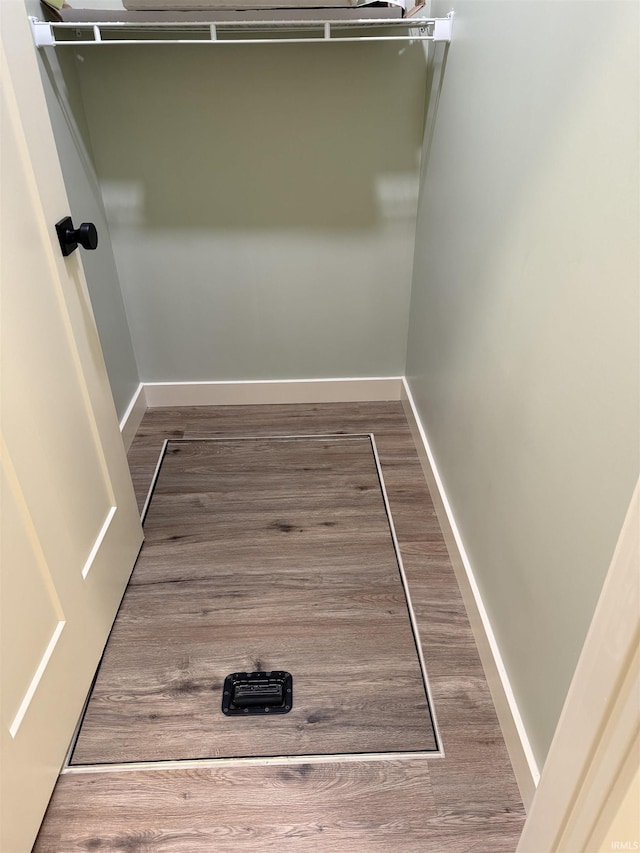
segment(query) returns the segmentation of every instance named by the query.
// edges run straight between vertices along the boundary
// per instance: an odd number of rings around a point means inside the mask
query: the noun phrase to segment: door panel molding
[[[62,259],[53,225],[69,208],[23,0],[5,0],[0,5],[0,69],[2,73],[2,250],[2,413],[0,447],[2,478],[2,598],[1,785],[2,815],[0,849],[17,853],[31,849],[142,541],[140,521],[80,258]]]

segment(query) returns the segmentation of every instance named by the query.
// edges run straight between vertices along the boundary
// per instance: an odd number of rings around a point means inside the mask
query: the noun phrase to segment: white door
[[[56,241],[54,226],[69,210],[23,1],[2,0],[1,9],[1,264],[0,319],[1,370],[0,429],[1,511],[1,650],[2,655],[0,849],[5,853],[30,851],[143,537],[78,250],[64,260]]]

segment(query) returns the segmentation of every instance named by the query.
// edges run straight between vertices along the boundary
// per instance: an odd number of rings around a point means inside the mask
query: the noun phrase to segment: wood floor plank
[[[418,623],[446,757],[412,761],[292,767],[239,767],[208,770],[61,776],[34,852],[63,853],[88,850],[193,853],[237,851],[242,846],[258,853],[348,850],[358,853],[398,850],[421,853],[514,853],[524,820],[524,812],[461,597],[400,402],[383,403],[207,407],[148,410],[130,450],[139,502],[142,507],[164,439],[251,435],[374,433]],[[181,578],[181,571],[171,566],[169,544],[159,534],[152,543],[162,565],[157,578]],[[316,572],[339,571],[348,561],[336,546],[317,555]],[[205,577],[206,556],[195,533],[192,538],[194,577]],[[138,577],[139,583],[153,583],[151,564]],[[265,572],[278,562],[276,550],[265,561]],[[287,571],[296,578],[295,558]]]
[[[386,853],[397,850],[407,853],[513,852],[522,817],[516,814],[497,811],[485,816],[460,809],[437,813],[427,767],[412,761],[356,764],[316,765],[239,769],[113,774],[80,777],[68,776],[61,779],[33,853],[71,853],[75,851],[169,851],[173,853],[233,853],[239,849],[271,853],[277,851],[296,853],[347,850],[357,853]],[[87,811],[80,815],[76,804],[81,797]]]

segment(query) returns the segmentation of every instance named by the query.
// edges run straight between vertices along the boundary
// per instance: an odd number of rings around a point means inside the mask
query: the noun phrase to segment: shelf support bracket
[[[56,42],[51,23],[39,21],[35,16],[30,16],[29,21],[33,36],[35,46],[38,48],[49,46],[55,46]]]
[[[433,39],[435,41],[441,41],[450,42],[452,38],[453,20],[454,13],[450,12],[445,18],[436,18],[434,22]]]

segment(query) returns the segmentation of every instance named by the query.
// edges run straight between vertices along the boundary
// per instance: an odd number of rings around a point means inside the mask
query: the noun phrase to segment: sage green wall
[[[64,49],[39,52],[41,74],[71,211],[60,211],[60,218],[70,212],[76,225],[85,220],[96,223],[99,235],[98,250],[91,252],[81,252],[93,309],[118,417],[122,418],[139,384],[138,372],[100,189],[92,159],[92,154],[73,53]]]
[[[424,96],[424,56],[419,44],[106,47],[79,50],[83,98],[141,377],[146,381],[172,381],[396,375],[404,373]]]
[[[537,761],[544,760],[638,474],[639,417],[638,4],[626,2],[492,2],[456,0],[454,39],[448,56],[431,155],[421,191],[409,333],[407,375],[499,645]],[[448,12],[449,3],[435,3],[434,13]]]

